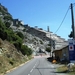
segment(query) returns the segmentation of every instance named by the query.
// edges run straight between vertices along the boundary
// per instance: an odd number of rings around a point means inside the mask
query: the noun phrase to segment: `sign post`
[[[75,63],[75,40],[74,39],[70,39],[68,40],[69,44],[69,57],[70,63]]]

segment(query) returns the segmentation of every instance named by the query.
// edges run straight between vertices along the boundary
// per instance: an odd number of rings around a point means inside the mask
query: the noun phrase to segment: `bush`
[[[5,22],[6,27],[9,28],[11,24],[10,22]]]
[[[17,34],[20,38],[24,39],[24,35],[20,32],[17,32]]]
[[[40,39],[40,44],[44,44],[43,43]]]
[[[47,47],[46,50],[47,52],[51,52],[51,48],[49,47]]]
[[[24,28],[23,31],[24,32],[27,30]]]
[[[13,61],[9,61],[9,62],[12,66],[14,64]]]
[[[29,48],[27,47],[29,46],[23,45],[21,47],[21,51],[23,55],[31,55],[32,54],[32,50]]]
[[[21,48],[22,43],[22,39],[20,37],[16,36],[15,38],[15,42],[14,40],[13,43],[18,50],[18,52]]]
[[[12,17],[8,15],[9,16],[4,16],[4,19],[7,20],[12,20]]]

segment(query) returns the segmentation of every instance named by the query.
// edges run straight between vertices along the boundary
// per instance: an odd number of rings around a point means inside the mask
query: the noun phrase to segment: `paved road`
[[[56,75],[58,74],[54,73],[55,71],[55,67],[54,69],[55,66],[49,62],[47,61],[45,57],[37,57],[39,58],[35,58],[31,60],[31,61],[27,63],[22,66],[19,67],[15,70],[5,75]]]

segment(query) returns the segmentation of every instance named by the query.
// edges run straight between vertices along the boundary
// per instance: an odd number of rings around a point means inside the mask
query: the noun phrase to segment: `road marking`
[[[32,68],[30,72],[34,71],[33,70]]]
[[[36,66],[32,67],[35,68],[35,67]]]
[[[35,65],[36,67],[36,64]]]
[[[36,67],[37,63],[37,61],[35,64]]]

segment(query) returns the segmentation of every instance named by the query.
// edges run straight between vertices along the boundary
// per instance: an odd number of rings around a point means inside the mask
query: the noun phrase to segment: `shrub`
[[[24,35],[20,32],[17,32],[17,34],[20,38],[24,39]]]
[[[40,39],[40,44],[44,44],[43,43]]]
[[[12,17],[8,15],[9,16],[4,16],[4,19],[7,20],[12,20]]]
[[[50,47],[46,47],[46,51],[49,52],[51,52],[51,48]]]
[[[29,48],[27,47],[29,46],[23,45],[21,47],[21,51],[23,55],[31,55],[32,54],[32,50]]]
[[[11,24],[10,22],[5,22],[6,27],[9,28]]]

